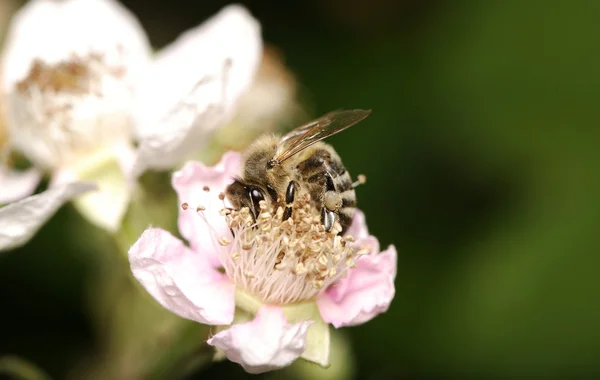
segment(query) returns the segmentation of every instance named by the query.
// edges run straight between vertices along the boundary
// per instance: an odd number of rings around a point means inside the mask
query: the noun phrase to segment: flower
[[[0,209],[0,252],[16,248],[26,243],[53,214],[66,202],[77,196],[95,189],[94,184],[79,182],[67,183],[47,190],[34,196],[30,196],[35,190],[41,179],[40,173],[35,169],[20,171],[12,169],[7,163],[10,152],[4,126],[3,105],[0,101],[0,205],[8,204]]]
[[[237,211],[224,208],[224,189],[241,170],[241,155],[228,151],[217,165],[209,167],[197,162],[190,162],[173,175],[173,185],[182,204],[179,219],[179,230],[190,246],[163,229],[148,228],[128,252],[133,275],[161,305],[179,316],[205,324],[216,325],[216,333],[206,342],[216,348],[218,353],[242,365],[249,373],[259,373],[287,366],[300,357],[323,366],[329,366],[329,323],[336,328],[361,324],[386,311],[395,295],[396,249],[392,246],[380,253],[377,239],[369,234],[363,213],[357,210],[352,225],[344,236],[326,233],[320,223],[317,213],[306,200],[297,199],[292,217],[283,222],[281,208],[274,210],[264,201],[255,225],[247,208]]]
[[[130,199],[135,178],[147,168],[166,168],[176,163],[206,139],[207,135],[227,121],[238,99],[250,85],[260,61],[262,46],[259,23],[242,7],[236,4],[226,7],[202,25],[188,31],[167,47],[153,55],[148,40],[137,18],[115,0],[32,0],[16,13],[9,26],[2,59],[1,90],[7,106],[7,122],[9,141],[13,148],[21,152],[39,169],[52,174],[52,184],[61,184],[78,180],[88,180],[98,183],[100,191],[78,198],[75,204],[83,214],[96,224],[112,232],[118,228]],[[140,149],[133,149],[136,139]]]

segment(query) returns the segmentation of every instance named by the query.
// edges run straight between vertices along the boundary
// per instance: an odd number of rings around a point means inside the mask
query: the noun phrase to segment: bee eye
[[[260,201],[265,200],[264,194],[263,193],[260,189],[254,188],[253,187],[250,191],[250,195],[254,203],[254,204],[258,206],[258,204]]]

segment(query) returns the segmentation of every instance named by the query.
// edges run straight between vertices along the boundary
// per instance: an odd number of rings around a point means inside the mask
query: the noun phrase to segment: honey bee
[[[293,130],[280,138],[274,135],[264,135],[249,146],[244,155],[242,177],[236,178],[226,189],[225,193],[235,209],[247,207],[256,219],[260,211],[259,202],[269,200],[275,209],[280,206],[284,208],[283,219],[287,219],[292,216],[294,200],[299,196],[308,195],[311,203],[320,212],[322,224],[327,232],[331,231],[337,220],[342,229],[341,234],[345,232],[351,224],[356,206],[356,198],[354,187],[365,180],[363,175],[358,182],[353,182],[350,175],[343,165],[340,157],[333,147],[321,141],[354,125],[366,118],[372,111],[356,109],[335,111],[328,113]]]

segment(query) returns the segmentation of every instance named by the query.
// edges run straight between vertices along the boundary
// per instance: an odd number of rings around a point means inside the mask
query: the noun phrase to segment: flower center
[[[56,93],[61,92],[83,93],[89,91],[91,75],[89,67],[83,61],[77,60],[70,62],[64,62],[53,66],[47,65],[39,60],[35,60],[27,77],[16,84],[18,91],[24,93],[34,88],[42,92],[46,92],[51,91]]]
[[[225,270],[232,281],[240,288],[268,303],[283,305],[311,300],[315,298],[321,290],[326,288],[345,275],[348,268],[354,267],[356,256],[368,253],[366,249],[359,249],[350,243],[355,240],[350,236],[340,236],[341,227],[337,223],[332,232],[326,232],[320,220],[319,213],[306,198],[295,202],[292,215],[289,219],[283,220],[283,210],[280,206],[276,211],[266,201],[261,201],[259,214],[255,221],[247,207],[238,211],[226,209],[222,210],[234,235],[233,242],[225,238],[219,239],[219,244],[227,248],[221,251],[221,260]]]
[[[27,76],[16,84],[10,93],[7,108],[10,117],[9,132],[16,147],[37,164],[43,167],[56,167],[73,161],[82,155],[86,155],[109,142],[129,137],[130,119],[133,97],[132,92],[124,80],[125,70],[120,66],[108,66],[101,54],[91,53],[83,57],[73,56],[66,60],[55,64],[48,64],[38,59],[34,61]]]

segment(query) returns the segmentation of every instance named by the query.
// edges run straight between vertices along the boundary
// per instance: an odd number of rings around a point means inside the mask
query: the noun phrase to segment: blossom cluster
[[[137,17],[115,0],[31,0],[11,18],[0,62],[0,205],[0,251],[23,246],[62,205],[71,201],[90,222],[110,232],[118,232],[140,176],[147,170],[168,170],[184,165],[172,175],[172,186],[179,199],[178,229],[185,242],[161,228],[147,228],[127,252],[133,276],[158,303],[180,317],[215,327],[204,343],[214,347],[217,356],[238,363],[251,374],[282,368],[301,358],[327,368],[330,364],[330,325],[337,328],[362,324],[388,310],[395,293],[396,251],[393,245],[381,251],[378,240],[368,232],[364,213],[356,209],[351,226],[342,235],[339,223],[329,232],[321,223],[320,214],[309,197],[295,199],[291,216],[284,217],[284,210],[262,200],[258,212],[233,208],[224,194],[226,186],[241,175],[243,165],[241,153],[227,151],[214,167],[188,158],[209,147],[213,134],[233,124],[245,127],[249,135],[274,129],[275,121],[294,108],[289,77],[279,72],[273,56],[263,49],[260,23],[241,5],[229,5],[201,24],[155,53]],[[31,167],[17,170],[11,158],[15,153],[25,158]],[[35,194],[44,176],[50,179],[47,189]]]

